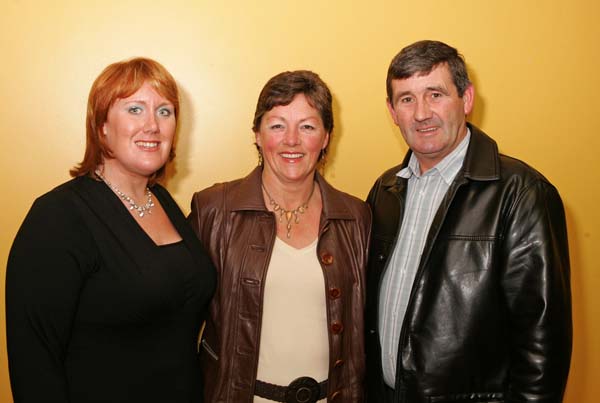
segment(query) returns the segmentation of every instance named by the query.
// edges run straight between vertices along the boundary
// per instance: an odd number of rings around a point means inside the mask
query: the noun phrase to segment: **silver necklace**
[[[287,231],[287,238],[291,238],[291,233],[292,223],[298,224],[300,219],[299,215],[304,213],[308,208],[308,204],[314,192],[315,187],[315,183],[313,180],[313,186],[310,194],[305,202],[296,208],[291,210],[286,210],[280,205],[271,197],[264,184],[261,184],[262,187],[269,200],[269,202],[272,207],[274,212],[279,214],[279,221],[282,222],[282,218],[285,216],[287,223],[286,227]]]
[[[147,200],[144,206],[139,206],[132,198],[125,194],[112,184],[103,176],[99,170],[95,170],[95,174],[104,182],[124,201],[129,204],[129,210],[132,210],[136,212],[140,218],[144,217],[145,213],[150,214],[152,208],[155,205],[152,199],[152,194],[149,188],[146,186],[146,194]]]

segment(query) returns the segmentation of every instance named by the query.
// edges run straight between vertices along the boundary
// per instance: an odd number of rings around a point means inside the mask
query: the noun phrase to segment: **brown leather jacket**
[[[192,210],[189,221],[214,262],[219,276],[219,283],[210,310],[210,315],[202,337],[200,357],[204,372],[205,402],[222,402],[235,403],[252,402],[258,362],[263,300],[263,286],[276,235],[276,217],[266,208],[261,191],[261,170],[258,166],[249,176],[235,181],[216,185],[195,194],[192,201]],[[351,403],[363,401],[365,364],[364,341],[365,271],[370,232],[371,216],[367,205],[358,199],[334,189],[317,173],[316,177],[322,194],[323,208],[320,221],[317,254],[323,270],[327,304],[326,308],[329,325],[329,380],[327,401]]]

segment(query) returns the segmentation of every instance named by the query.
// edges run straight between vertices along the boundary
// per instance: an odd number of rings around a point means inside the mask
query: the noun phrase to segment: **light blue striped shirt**
[[[392,255],[382,281],[379,298],[379,329],[382,352],[382,363],[384,379],[387,385],[393,388],[395,384],[398,348],[402,325],[408,304],[412,287],[432,221],[445,194],[463,164],[470,138],[470,130],[466,136],[456,148],[434,167],[421,175],[418,161],[413,152],[407,166],[397,173],[399,177],[408,179],[405,208],[401,229]]]

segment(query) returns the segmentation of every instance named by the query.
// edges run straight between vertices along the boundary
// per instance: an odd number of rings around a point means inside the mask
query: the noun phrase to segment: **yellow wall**
[[[0,402],[11,402],[6,363],[3,284],[6,259],[14,234],[35,197],[69,178],[66,171],[81,159],[84,147],[84,116],[87,93],[94,78],[110,62],[138,55],[155,58],[169,69],[181,85],[183,104],[176,173],[167,185],[186,212],[192,192],[218,181],[240,177],[252,168],[256,160],[250,128],[256,99],[265,80],[282,70],[305,68],[317,71],[330,86],[335,96],[336,120],[333,147],[326,176],[336,186],[363,198],[377,175],[399,161],[407,148],[386,112],[384,83],[387,66],[393,55],[404,45],[423,38],[440,39],[456,46],[466,56],[477,91],[475,110],[471,120],[497,139],[503,152],[523,159],[543,172],[561,191],[567,210],[571,252],[575,334],[574,353],[566,401],[570,403],[595,402],[600,394],[600,384],[594,380],[600,371],[600,297],[598,233],[594,231],[600,227],[599,132],[594,116],[600,112],[599,3],[595,0],[525,2],[518,0],[356,1],[345,0],[167,1],[160,2],[118,1],[61,1],[3,0],[0,18],[0,177],[2,188],[0,207]]]

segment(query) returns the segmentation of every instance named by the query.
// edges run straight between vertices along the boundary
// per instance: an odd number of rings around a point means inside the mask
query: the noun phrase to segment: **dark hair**
[[[423,40],[412,44],[402,49],[392,60],[387,73],[386,86],[388,100],[392,103],[392,88],[391,84],[393,79],[405,79],[411,77],[416,74],[428,74],[436,67],[442,64],[447,64],[452,77],[453,82],[457,89],[458,95],[462,97],[465,91],[471,83],[469,79],[463,56],[454,48],[442,42],[429,40]]]
[[[111,158],[112,152],[108,147],[101,132],[110,108],[117,99],[128,97],[137,91],[147,82],[162,96],[173,104],[175,117],[177,118],[179,109],[179,95],[177,85],[170,73],[159,63],[147,58],[134,58],[129,60],[118,62],[110,65],[103,70],[93,83],[88,98],[86,122],[86,148],[83,161],[70,171],[71,177],[92,175],[98,166],[102,164],[105,158]],[[164,175],[166,166],[162,166],[150,179],[151,184]],[[174,147],[170,150],[169,161],[175,157]]]
[[[270,79],[263,88],[259,96],[254,117],[252,129],[255,133],[259,131],[262,119],[265,113],[277,106],[284,106],[290,104],[296,95],[300,94],[304,94],[309,104],[318,111],[326,131],[330,136],[334,126],[332,106],[332,96],[329,89],[325,83],[316,73],[306,70],[298,70],[296,71],[289,71],[278,74]],[[321,154],[320,159],[326,154],[328,145]]]

